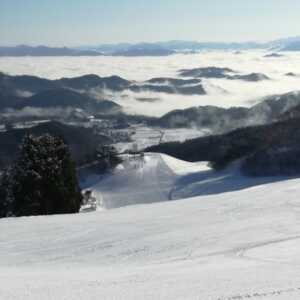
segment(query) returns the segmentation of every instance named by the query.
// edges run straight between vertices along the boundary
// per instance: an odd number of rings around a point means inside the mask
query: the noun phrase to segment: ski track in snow
[[[266,299],[288,299],[295,300],[300,298],[300,210],[300,179],[269,181],[265,179],[255,180],[244,178],[232,168],[218,174],[211,171],[203,163],[195,164],[187,163],[159,154],[147,154],[143,160],[131,161],[93,187],[101,198],[105,206],[119,208],[81,214],[40,217],[8,218],[0,220],[0,299],[47,299],[201,299],[223,300]],[[168,201],[171,189],[174,195],[202,195],[182,200]]]
[[[269,297],[267,298],[274,297],[284,295],[285,297],[289,295],[286,294],[295,293],[295,292],[299,293],[300,291],[300,287],[296,288],[290,288],[282,290],[275,290],[267,292],[262,292],[260,293],[258,292],[251,294],[237,295],[225,298],[220,298],[217,300],[234,300],[253,299],[264,298]]]

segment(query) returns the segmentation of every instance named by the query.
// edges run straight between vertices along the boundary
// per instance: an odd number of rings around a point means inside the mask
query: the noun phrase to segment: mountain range
[[[89,114],[122,114],[122,107],[116,103],[111,95],[129,91],[135,93],[136,101],[159,101],[159,94],[192,95],[200,96],[207,94],[202,80],[208,78],[222,78],[232,80],[255,81],[270,80],[266,75],[257,73],[241,74],[229,68],[206,67],[200,68],[179,70],[178,72],[183,78],[156,77],[145,81],[130,81],[118,76],[102,77],[92,74],[77,77],[52,80],[26,75],[12,76],[0,72],[0,112],[9,109],[22,109],[28,107],[42,109],[56,108],[65,109],[70,108],[83,110]],[[173,110],[159,118],[151,119],[152,125],[168,128],[192,127],[207,128],[215,132],[222,132],[246,125],[263,124],[272,121],[292,107],[300,104],[300,93],[293,92],[288,94],[270,96],[261,100],[259,104],[249,108],[243,107],[235,107],[227,109],[218,107],[212,105],[195,107],[182,110]],[[143,98],[141,92],[154,92],[158,98]]]
[[[89,46],[84,46],[73,48],[62,47],[34,46],[23,45],[13,46],[0,46],[0,56],[73,56],[100,56],[104,55],[113,56],[166,56],[178,53],[191,53],[206,50],[240,50],[261,49],[281,51],[300,51],[300,37],[288,38],[280,39],[268,42],[234,42],[230,43],[222,42],[204,42],[177,40],[151,43],[138,43],[134,44],[130,43],[104,44]]]
[[[95,51],[86,49],[86,50],[75,49],[64,47],[58,47],[38,46],[34,47],[26,45],[20,45],[18,46],[14,46],[8,47],[4,46],[0,47],[0,56],[11,56],[15,57],[32,56],[96,56],[103,55],[99,52]]]

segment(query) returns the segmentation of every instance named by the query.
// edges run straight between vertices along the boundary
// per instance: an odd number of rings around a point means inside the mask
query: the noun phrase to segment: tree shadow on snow
[[[174,200],[184,198],[199,196],[210,195],[236,191],[245,189],[264,184],[274,183],[275,182],[292,179],[298,177],[277,176],[271,177],[249,177],[241,174],[238,170],[232,169],[222,171],[218,171],[210,170],[186,175],[176,180],[172,189],[169,194],[169,199]]]

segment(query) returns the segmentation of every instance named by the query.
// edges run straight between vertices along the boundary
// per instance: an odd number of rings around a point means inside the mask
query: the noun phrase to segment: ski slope
[[[141,204],[83,214],[0,219],[0,299],[146,299],[212,299],[219,300],[252,299],[300,299],[300,179],[295,179],[267,182],[263,179],[259,182],[241,177],[234,168],[215,174],[204,164],[189,164],[160,154],[148,154],[140,167],[124,166],[105,181],[112,186],[102,193],[103,201],[114,207],[121,206],[117,199],[122,196],[122,203],[132,204],[139,199]],[[200,194],[191,198],[153,203],[169,194],[170,188],[176,190],[174,195]],[[114,184],[121,183],[127,173],[127,182],[119,189]],[[142,170],[146,181],[136,174]],[[99,181],[98,192],[105,186]],[[213,189],[220,185],[220,190],[213,194]],[[182,181],[187,183],[184,190]],[[239,188],[233,188],[239,182]]]
[[[94,194],[101,204],[102,208],[107,209],[115,208],[129,205],[150,203],[189,198],[196,196],[222,193],[237,190],[244,189],[248,187],[285,179],[286,178],[250,178],[242,176],[239,171],[238,163],[221,172],[215,172],[209,167],[207,162],[202,162],[192,163],[179,160],[164,154],[148,153],[144,157],[136,156],[123,156],[123,162],[115,171],[89,188],[93,190]]]
[[[167,201],[172,199],[172,191],[176,184],[179,178],[183,178],[185,175],[198,173],[205,171],[211,171],[206,163],[192,163],[184,162],[163,154],[148,153],[144,156],[132,156],[124,155],[123,162],[112,174],[110,174],[93,186],[89,187],[94,191],[96,198],[101,200],[102,207],[110,209],[128,205]]]

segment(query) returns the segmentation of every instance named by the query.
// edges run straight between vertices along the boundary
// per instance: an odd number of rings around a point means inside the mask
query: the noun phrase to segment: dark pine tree
[[[12,190],[10,186],[11,182],[10,178],[11,170],[9,167],[8,169],[4,171],[1,175],[0,180],[0,218],[5,217],[12,215],[12,195],[10,195],[10,191]]]
[[[116,166],[122,162],[122,160],[120,159],[116,150],[113,146],[100,146],[97,150],[97,160],[98,158],[99,166],[100,170],[104,172],[110,170],[114,169]]]
[[[81,193],[77,179],[75,166],[73,162],[68,148],[64,142],[59,138],[48,135],[37,137],[28,135],[24,138],[17,161],[12,167],[7,179],[6,190],[3,194],[6,199],[1,202],[10,204],[12,214],[18,216],[39,215],[69,213],[74,213],[79,211],[82,199]]]

